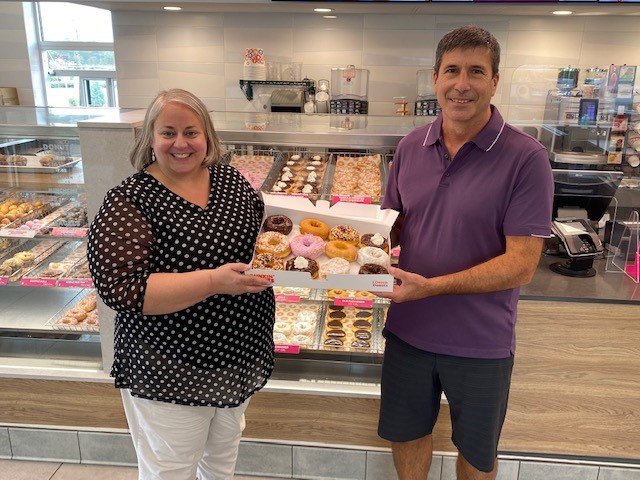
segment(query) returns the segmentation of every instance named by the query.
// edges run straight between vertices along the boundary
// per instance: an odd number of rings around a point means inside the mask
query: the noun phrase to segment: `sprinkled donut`
[[[256,244],[256,251],[259,253],[270,253],[279,258],[285,258],[291,251],[289,241],[286,235],[276,232],[270,231],[272,232],[265,232],[259,235]]]
[[[256,269],[279,270],[284,270],[284,262],[273,254],[271,253],[258,253],[255,257],[252,262],[252,268]]]
[[[264,222],[264,231],[275,231],[287,235],[291,232],[293,225],[291,219],[284,215],[272,215],[267,217]]]
[[[375,264],[385,266],[385,267],[390,264],[390,259],[388,254],[381,249],[376,247],[363,247],[358,251],[357,256],[357,261],[360,265],[371,264]]]
[[[311,234],[302,234],[296,236],[290,240],[291,251],[294,255],[309,258],[315,260],[325,253],[325,242],[318,236]]]
[[[360,235],[356,229],[348,225],[338,225],[330,229],[329,236],[329,240],[340,240],[354,245],[358,245],[360,241]]]
[[[304,219],[299,223],[299,227],[301,234],[310,234],[318,236],[324,240],[328,239],[329,233],[329,226],[325,223],[317,219],[311,218],[307,218],[309,219]]]
[[[343,258],[339,257],[334,257],[320,265],[320,272],[319,274],[321,278],[325,278],[329,274],[348,274],[350,269],[350,263]]]
[[[340,240],[328,241],[325,247],[325,251],[326,255],[330,258],[340,257],[350,262],[355,261],[358,253],[357,248],[353,244]]]

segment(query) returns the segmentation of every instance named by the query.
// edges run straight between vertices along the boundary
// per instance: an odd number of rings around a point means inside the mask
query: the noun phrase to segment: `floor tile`
[[[91,465],[63,464],[50,480],[85,480],[89,479],[94,480],[138,480],[137,468],[126,467]]]
[[[21,461],[13,460],[0,460],[0,480],[49,480],[60,467],[61,463],[45,462]]]

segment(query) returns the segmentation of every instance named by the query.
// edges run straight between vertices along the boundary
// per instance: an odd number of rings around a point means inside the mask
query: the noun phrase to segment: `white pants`
[[[245,426],[244,412],[248,405],[249,399],[236,408],[223,408],[179,405],[133,397],[127,389],[122,389],[121,394],[125,412],[138,460],[139,480],[196,480],[196,473],[199,480],[233,480],[241,434]]]

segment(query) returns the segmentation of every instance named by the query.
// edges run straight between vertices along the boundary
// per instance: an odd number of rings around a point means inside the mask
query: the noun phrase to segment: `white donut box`
[[[392,227],[398,215],[397,211],[386,209],[382,210],[379,205],[339,202],[333,205],[327,200],[317,200],[315,206],[307,197],[270,194],[262,192],[262,196],[265,204],[265,217],[271,215],[285,215],[292,220],[294,227],[288,237],[292,238],[299,233],[298,226],[301,220],[308,218],[315,218],[328,224],[330,228],[337,225],[347,224],[357,229],[360,234],[369,233],[378,233],[388,239]],[[253,269],[246,272],[247,274],[264,275],[273,279],[274,286],[300,287],[323,289],[334,289],[357,290],[375,292],[388,292],[393,290],[393,276],[386,274],[375,274],[365,275],[357,273],[360,266],[352,261],[350,274],[329,274],[326,279],[312,279],[308,272],[301,272]],[[320,264],[329,259],[324,254],[316,261]]]

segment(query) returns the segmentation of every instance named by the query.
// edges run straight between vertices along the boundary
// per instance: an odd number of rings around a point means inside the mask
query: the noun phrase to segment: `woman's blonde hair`
[[[153,162],[153,156],[151,147],[153,140],[155,122],[162,111],[169,104],[179,104],[188,108],[198,115],[204,128],[207,142],[207,150],[203,165],[208,166],[220,161],[222,149],[207,108],[201,100],[190,92],[180,89],[170,89],[159,92],[147,109],[141,133],[136,139],[134,146],[130,154],[130,161],[136,171],[140,171]]]

